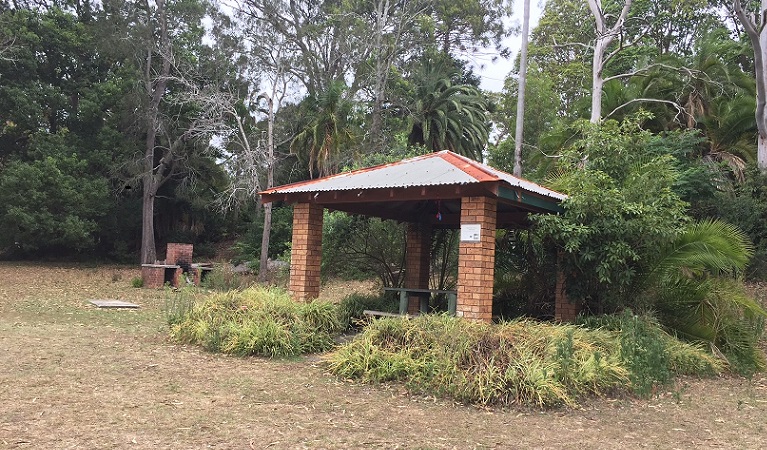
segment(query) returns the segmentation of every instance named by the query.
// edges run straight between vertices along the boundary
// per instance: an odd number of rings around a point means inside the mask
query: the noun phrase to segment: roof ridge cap
[[[448,150],[444,150],[438,153],[439,157],[455,167],[473,177],[479,181],[498,181],[502,179],[499,176],[488,169],[489,167],[482,163]],[[473,171],[478,171],[491,179],[479,179]],[[448,158],[458,160],[465,164],[463,167],[458,165],[453,161],[450,161]],[[475,170],[466,170],[466,166],[470,167]]]

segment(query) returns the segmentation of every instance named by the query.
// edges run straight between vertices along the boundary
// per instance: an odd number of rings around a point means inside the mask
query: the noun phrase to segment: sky
[[[513,67],[513,63],[516,58],[521,46],[521,37],[517,35],[507,38],[504,43],[511,51],[510,58],[507,60],[500,58],[494,49],[486,49],[480,52],[470,53],[465,56],[471,63],[474,68],[474,72],[481,76],[481,88],[488,91],[499,92],[503,89],[504,80]],[[531,0],[531,5],[530,30],[532,31],[538,23],[542,10],[542,6],[543,0]],[[523,15],[523,0],[515,0],[513,7],[513,15],[510,23],[519,25],[520,31]],[[491,60],[495,57],[497,57],[496,61]]]

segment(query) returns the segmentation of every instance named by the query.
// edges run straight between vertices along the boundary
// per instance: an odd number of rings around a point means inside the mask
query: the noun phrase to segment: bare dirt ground
[[[359,385],[329,376],[315,357],[284,361],[214,355],[192,347],[176,345],[167,340],[163,306],[175,293],[129,287],[131,278],[139,275],[138,269],[105,267],[96,268],[0,263],[0,448],[191,448],[411,448],[415,449],[474,448],[681,448],[764,448],[767,437],[767,379],[762,373],[750,380],[732,377],[704,380],[686,379],[651,400],[596,399],[578,409],[526,410],[479,409],[430,398],[407,396],[401,387]],[[88,299],[120,299],[141,304],[140,310],[100,310],[87,304]],[[356,287],[333,288],[342,292]]]

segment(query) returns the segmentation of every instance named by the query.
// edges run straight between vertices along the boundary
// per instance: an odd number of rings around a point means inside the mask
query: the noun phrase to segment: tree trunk
[[[616,37],[622,34],[623,27],[633,0],[626,0],[622,9],[614,24],[608,27],[606,22],[608,17],[615,17],[613,16],[605,16],[602,6],[602,0],[587,0],[589,8],[595,20],[596,36],[594,47],[594,54],[592,64],[592,105],[590,122],[596,124],[600,122],[602,118],[602,112],[601,103],[604,85],[604,78],[603,76],[605,65],[609,59],[617,53],[620,49],[615,50],[612,54],[607,54],[610,44],[614,41]]]
[[[266,189],[272,188],[274,184],[274,98],[276,91],[277,78],[276,77],[271,96],[264,95],[268,103],[267,137],[267,185]],[[272,203],[268,203],[264,205],[264,222],[262,238],[258,280],[262,282],[268,281],[268,254],[270,242],[270,236],[272,221]]]
[[[596,124],[600,122],[602,117],[602,107],[601,103],[604,85],[603,72],[605,44],[604,40],[596,40],[592,68],[592,101],[590,122]]]
[[[141,260],[142,264],[150,264],[155,262],[156,256],[154,225],[154,201],[163,175],[162,170],[163,165],[155,169],[155,153],[159,114],[159,107],[165,92],[171,68],[171,50],[165,4],[165,0],[155,0],[156,12],[159,28],[159,54],[162,59],[161,70],[156,78],[152,76],[152,66],[155,38],[151,24],[151,8],[148,1],[145,3],[147,11],[149,37],[147,53],[144,82],[150,100],[147,108],[146,141],[144,160],[143,192],[142,209],[142,231]]]
[[[141,264],[153,264],[156,260],[156,253],[154,229],[154,205],[155,195],[149,187],[147,186],[153,184],[145,179],[152,176],[151,174],[145,175],[143,199],[142,204],[142,229],[141,252]]]
[[[757,163],[760,171],[767,172],[767,30],[764,25],[764,20],[767,13],[767,0],[761,0],[760,14],[753,14],[746,11],[740,0],[734,0],[734,10],[749,38],[754,52],[754,63],[756,83],[756,108],[755,117],[758,130]]]
[[[270,242],[270,236],[272,221],[272,202],[264,204],[264,216],[263,231],[261,245],[261,249],[258,279],[261,282],[266,282],[268,279],[268,253]]]
[[[380,53],[387,51],[382,44],[385,22],[389,14],[389,0],[378,1],[376,8],[376,24],[374,41],[375,51],[380,52],[376,55],[375,62],[375,72],[374,95],[370,133],[371,139],[371,152],[381,151],[383,122],[382,117],[382,109],[384,98],[384,92],[387,82],[389,66],[389,58]]]
[[[518,177],[522,177],[522,156],[523,134],[525,99],[525,94],[527,74],[527,61],[530,13],[530,0],[524,0],[523,24],[522,33],[522,42],[520,58],[520,66],[518,86],[518,96],[516,122],[515,137],[515,146],[513,174]]]

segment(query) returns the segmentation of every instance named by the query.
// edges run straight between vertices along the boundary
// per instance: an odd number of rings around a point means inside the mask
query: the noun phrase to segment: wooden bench
[[[366,316],[379,317],[395,317],[399,318],[401,317],[405,317],[405,316],[401,314],[384,312],[380,311],[368,310],[364,310],[362,314]]]
[[[427,313],[430,296],[436,294],[443,294],[447,295],[448,303],[448,313],[455,315],[457,302],[457,291],[453,290],[422,289],[414,288],[399,288],[389,287],[384,289],[385,292],[395,292],[399,293],[400,300],[399,311],[400,315],[407,314],[408,308],[409,296],[415,296],[420,298],[419,311],[422,313]]]

